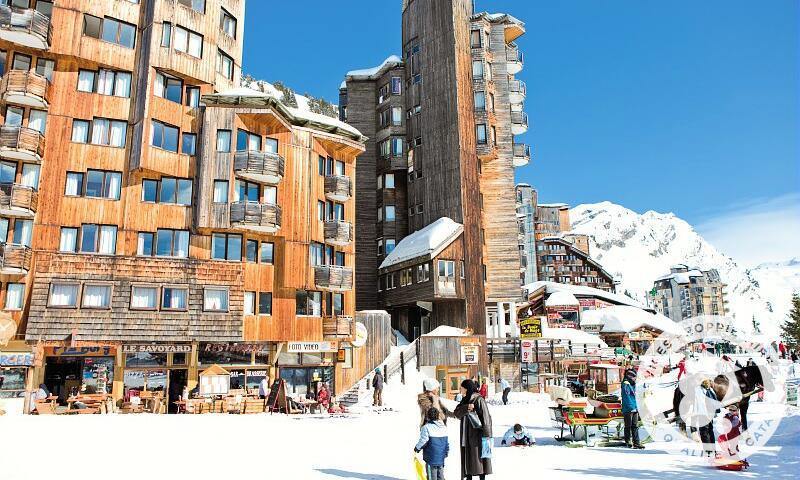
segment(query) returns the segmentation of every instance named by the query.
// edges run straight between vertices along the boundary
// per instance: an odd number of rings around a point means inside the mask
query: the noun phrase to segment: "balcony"
[[[232,228],[239,228],[255,232],[271,234],[275,233],[281,228],[281,218],[282,212],[280,206],[274,204],[251,202],[235,202],[230,204],[230,223]]]
[[[49,105],[50,93],[50,83],[45,77],[33,72],[20,70],[11,70],[5,74],[0,82],[0,96],[7,103],[17,104],[40,109],[47,109]]]
[[[241,151],[235,153],[234,162],[234,171],[237,176],[256,182],[272,185],[277,185],[282,179],[284,175],[285,165],[285,159],[277,153],[256,151]]]
[[[352,339],[354,335],[354,321],[352,316],[336,316],[334,317],[327,317],[323,318],[323,337],[326,339]]]
[[[384,164],[385,171],[407,171],[409,166],[407,158],[403,156],[390,156],[392,157],[384,158],[381,160]]]
[[[314,266],[314,280],[316,287],[323,290],[340,292],[352,290],[353,286],[353,271],[352,267],[337,266],[331,265],[322,265],[318,266]]]
[[[524,166],[528,164],[530,160],[530,146],[525,144],[513,144],[513,156],[512,160],[513,166],[518,167]]]
[[[512,111],[511,114],[512,130],[512,134],[516,135],[520,135],[525,133],[528,129],[528,115],[524,112],[516,111]]]
[[[522,53],[516,45],[508,45],[506,49],[507,73],[511,74],[515,74],[521,71],[523,67],[524,63],[524,57]]]
[[[327,176],[324,180],[324,187],[325,195],[328,200],[345,202],[350,199],[352,195],[351,181],[350,177],[338,175],[334,176]]]
[[[32,256],[32,252],[31,248],[23,245],[6,243],[0,244],[0,273],[8,275],[20,274],[21,275],[27,274],[30,269]]]
[[[324,222],[324,234],[325,242],[332,245],[341,246],[345,246],[351,243],[353,238],[353,225],[348,222],[334,220]]]
[[[0,126],[0,158],[15,160],[20,160],[24,162],[37,163],[41,163],[45,148],[45,137],[37,130],[25,127],[9,126]]]
[[[49,49],[52,37],[52,31],[50,18],[34,9],[28,8],[11,7],[4,5],[0,5],[0,39],[28,47],[38,49]]]
[[[518,80],[511,80],[509,83],[509,94],[510,102],[514,104],[522,104],[526,97],[526,85],[524,81]]]
[[[38,204],[38,192],[31,187],[19,184],[13,184],[7,183],[5,184],[0,184],[0,215],[23,218],[33,218],[36,212]]]

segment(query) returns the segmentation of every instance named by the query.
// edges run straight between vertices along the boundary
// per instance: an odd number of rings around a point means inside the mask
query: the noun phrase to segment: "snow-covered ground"
[[[73,472],[68,477],[131,479],[151,478],[212,479],[241,477],[253,478],[401,480],[413,478],[412,463],[413,447],[418,435],[418,409],[415,401],[423,380],[412,370],[404,387],[396,375],[388,383],[384,398],[386,406],[393,410],[377,411],[368,406],[357,406],[349,417],[258,415],[121,415],[0,417],[0,477],[4,480],[38,479],[56,476],[56,472]],[[687,478],[722,479],[740,476],[745,478],[796,479],[800,449],[800,410],[792,408],[763,452],[750,457],[751,469],[744,474],[713,470],[700,458],[668,453],[651,443],[646,450],[636,451],[619,448],[568,448],[553,439],[558,431],[551,426],[547,408],[550,400],[540,395],[513,392],[509,406],[501,406],[496,395],[489,401],[496,439],[517,421],[528,427],[538,439],[534,448],[496,448],[493,462],[495,473],[490,479],[551,478],[556,479],[603,479],[610,478],[674,480]],[[449,422],[451,452],[446,468],[446,479],[459,479],[458,424]],[[755,403],[750,407],[751,419],[765,418],[777,409],[768,403]]]

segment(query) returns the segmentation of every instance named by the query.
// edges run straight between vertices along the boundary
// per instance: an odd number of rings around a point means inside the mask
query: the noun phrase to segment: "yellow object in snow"
[[[427,480],[426,470],[424,463],[420,460],[418,456],[414,455],[414,463],[416,474],[416,480]]]

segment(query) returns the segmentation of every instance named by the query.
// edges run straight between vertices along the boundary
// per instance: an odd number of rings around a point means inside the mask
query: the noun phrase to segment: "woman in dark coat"
[[[460,392],[463,398],[454,411],[454,416],[460,420],[461,478],[472,479],[472,475],[477,475],[481,479],[492,473],[491,458],[481,458],[482,444],[482,438],[492,438],[492,420],[486,403],[483,397],[478,393],[475,382],[465,379],[461,384]],[[477,429],[472,427],[466,414],[474,410],[481,421],[482,427]]]

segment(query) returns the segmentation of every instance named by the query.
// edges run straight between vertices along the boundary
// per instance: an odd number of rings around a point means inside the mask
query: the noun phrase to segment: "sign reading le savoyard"
[[[519,320],[520,334],[520,338],[526,339],[535,338],[542,338],[542,319],[538,317],[532,317]]]
[[[191,353],[191,344],[127,344],[122,346],[123,353]]]

